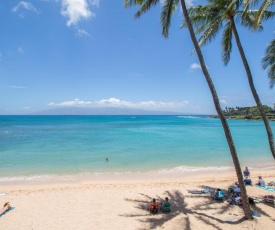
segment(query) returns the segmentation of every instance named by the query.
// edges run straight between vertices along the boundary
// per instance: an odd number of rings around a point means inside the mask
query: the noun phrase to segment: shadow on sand
[[[155,215],[149,213],[148,208],[149,202],[154,198],[146,194],[138,194],[143,197],[140,199],[125,199],[129,202],[132,202],[137,210],[137,213],[128,214],[124,214],[120,216],[130,217],[138,217],[138,221],[140,221],[143,225],[148,226],[148,229],[154,229],[162,227],[165,223],[174,219],[177,218],[177,225],[182,229],[191,230],[191,223],[192,219],[190,219],[191,216],[197,219],[195,221],[200,221],[204,223],[205,226],[210,226],[208,227],[221,230],[223,229],[219,227],[214,223],[237,225],[247,220],[243,217],[239,216],[227,216],[231,214],[231,206],[225,201],[220,205],[215,205],[216,201],[213,201],[210,195],[185,195],[177,190],[172,192],[168,191],[164,192],[164,196],[168,196],[171,203],[171,212],[167,214],[162,214],[162,213]],[[200,202],[193,206],[189,208],[186,199],[196,199],[200,197]],[[259,207],[253,206],[252,209],[263,215],[270,216],[263,211]],[[213,210],[217,215],[209,214],[209,210]],[[159,201],[164,200],[160,197],[154,197]],[[238,206],[238,207],[242,213],[242,207]],[[226,214],[227,218],[224,218]],[[204,187],[202,185],[202,190]]]

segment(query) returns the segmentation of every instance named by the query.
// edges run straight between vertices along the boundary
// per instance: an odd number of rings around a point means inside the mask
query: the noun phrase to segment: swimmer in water
[[[110,161],[109,160],[108,157],[105,158],[106,162]]]

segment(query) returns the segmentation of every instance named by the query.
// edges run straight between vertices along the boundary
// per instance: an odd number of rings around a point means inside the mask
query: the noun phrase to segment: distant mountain
[[[180,115],[183,113],[170,112],[158,111],[154,111],[135,109],[124,108],[112,107],[103,107],[93,108],[73,107],[65,107],[59,108],[61,107],[57,107],[52,109],[36,112],[31,114],[32,115]]]

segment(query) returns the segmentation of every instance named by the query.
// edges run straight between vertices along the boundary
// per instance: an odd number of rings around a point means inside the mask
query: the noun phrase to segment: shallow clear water
[[[0,178],[13,177],[30,177],[36,175],[62,175],[83,174],[139,172],[171,170],[184,170],[190,167],[194,168],[215,167],[231,167],[233,164],[221,124],[219,119],[212,119],[205,117],[179,116],[0,116],[0,157],[1,161]],[[270,152],[263,121],[228,120],[235,143],[241,164],[253,165],[268,164],[274,160]],[[275,123],[271,122],[272,129],[275,130]],[[107,156],[109,161],[104,161]]]

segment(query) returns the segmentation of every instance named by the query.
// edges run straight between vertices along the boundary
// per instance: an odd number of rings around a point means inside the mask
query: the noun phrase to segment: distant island
[[[237,108],[230,107],[226,107],[225,110],[223,110],[224,115],[229,119],[242,119],[257,120],[261,120],[261,116],[257,107],[258,106],[254,106],[252,107],[235,107]],[[274,103],[274,108],[272,108],[266,105],[263,105],[263,108],[268,119],[271,120],[275,121],[275,105]],[[217,118],[220,116],[216,115],[212,115],[209,117],[213,118]]]

